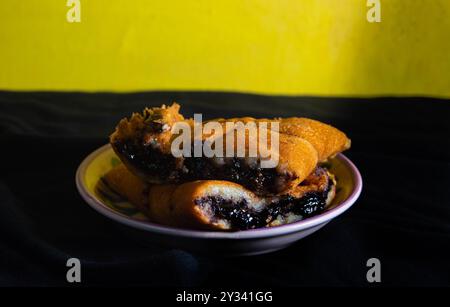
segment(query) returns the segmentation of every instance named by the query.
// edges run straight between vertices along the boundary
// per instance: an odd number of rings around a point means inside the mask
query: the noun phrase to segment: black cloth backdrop
[[[344,99],[299,97],[278,97],[228,93],[156,92],[130,94],[38,93],[0,92],[0,285],[66,285],[66,260],[73,256],[82,261],[82,285],[115,285],[234,286],[368,286],[366,261],[373,257],[380,258],[382,285],[450,285],[450,137],[450,102],[437,99],[413,98]],[[107,137],[119,119],[148,106],[155,106],[172,101],[181,102],[183,114],[190,116],[195,112],[204,114],[205,118],[244,116],[266,117],[283,116],[306,116],[329,123],[345,131],[352,138],[352,148],[346,153],[360,169],[364,182],[362,196],[352,208],[316,233],[279,252],[253,257],[227,258],[198,256],[179,250],[145,246],[123,234],[116,224],[97,213],[84,203],[76,189],[74,179],[76,168],[86,155],[107,142]]]

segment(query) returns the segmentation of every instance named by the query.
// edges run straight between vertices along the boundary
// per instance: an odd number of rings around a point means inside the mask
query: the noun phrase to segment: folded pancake
[[[98,183],[97,188],[103,195],[108,196],[112,195],[110,192],[111,190],[124,198],[133,204],[144,213],[147,214],[149,198],[149,185],[129,171],[127,169],[124,164],[120,164],[104,175]]]
[[[117,193],[128,199],[139,208],[154,222],[170,226],[197,229],[226,230],[241,230],[281,225],[303,219],[317,214],[323,211],[335,196],[335,179],[326,169],[318,167],[299,185],[288,192],[268,197],[259,196],[238,184],[226,181],[212,180],[195,181],[177,185],[148,185],[129,172],[123,164],[109,171],[103,178],[103,182]],[[146,201],[142,199],[142,195],[149,195]]]
[[[172,128],[175,124],[184,123],[190,126],[194,125],[192,119],[185,119],[179,112],[179,105],[174,104],[169,107],[163,106],[159,108],[145,109],[143,114],[133,114],[131,118],[121,120],[115,131],[110,138],[110,142],[114,150],[119,157],[133,173],[147,182],[155,184],[180,183],[198,180],[224,180],[234,182],[242,185],[259,195],[273,195],[293,188],[305,179],[316,167],[318,160],[317,150],[305,139],[295,136],[276,132],[269,129],[258,129],[258,133],[267,133],[267,140],[270,141],[272,134],[277,135],[279,140],[279,146],[278,151],[272,153],[278,162],[275,168],[261,168],[261,162],[268,158],[258,151],[256,157],[249,157],[250,147],[259,148],[259,138],[251,138],[246,130],[245,153],[243,157],[236,156],[227,158],[200,156],[202,157],[174,157],[171,151],[172,142],[180,135],[172,134]],[[231,134],[224,130],[224,134],[219,137],[225,145],[227,137],[235,137],[235,134]],[[201,142],[206,142],[211,135],[203,134]],[[194,147],[194,138],[191,138],[192,142],[189,146]],[[237,142],[233,142],[236,151]],[[271,149],[271,143],[266,146]]]
[[[197,180],[221,180],[235,182],[261,196],[275,195],[289,190],[296,187],[300,183],[314,170],[318,162],[325,160],[350,146],[350,141],[342,132],[335,128],[317,121],[301,118],[275,119],[271,120],[249,118],[219,119],[218,121],[224,128],[226,121],[257,122],[279,122],[279,132],[274,131],[268,126],[268,135],[277,134],[279,141],[279,149],[277,153],[278,165],[273,168],[264,168],[260,166],[264,158],[259,151],[256,158],[250,158],[248,154],[250,143],[259,148],[258,138],[249,138],[246,130],[245,156],[225,158],[215,157],[174,157],[171,151],[171,145],[178,135],[172,133],[172,127],[177,124],[184,123],[192,127],[193,119],[185,119],[179,112],[180,105],[174,104],[168,107],[145,109],[142,114],[134,113],[131,118],[121,120],[116,129],[110,138],[110,142],[117,155],[135,175],[152,184],[182,183]],[[222,139],[224,143],[229,134],[225,129]],[[202,142],[206,142],[210,135],[202,135]],[[258,128],[258,133],[265,131]],[[191,149],[194,146],[192,137]]]
[[[336,128],[324,123],[312,119],[295,117],[289,118],[263,119],[257,119],[250,117],[242,117],[244,118],[218,119],[214,119],[211,121],[218,121],[221,123],[228,121],[248,123],[248,122],[275,121],[279,123],[279,133],[301,138],[307,141],[314,147],[318,154],[318,158],[319,162],[323,162],[334,156],[338,153],[350,148],[351,142],[349,138],[341,131]]]

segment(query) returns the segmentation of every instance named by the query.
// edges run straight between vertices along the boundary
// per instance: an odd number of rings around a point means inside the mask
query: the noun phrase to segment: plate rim
[[[186,238],[190,238],[233,239],[251,239],[272,237],[285,235],[302,231],[328,222],[340,215],[350,208],[356,201],[361,193],[363,185],[361,174],[351,160],[341,153],[337,154],[336,157],[345,163],[352,175],[354,183],[353,189],[349,196],[341,203],[337,205],[333,208],[315,216],[299,221],[288,224],[273,227],[244,230],[231,232],[193,230],[161,225],[148,221],[141,221],[133,219],[110,208],[90,193],[87,189],[83,181],[87,168],[96,157],[108,150],[113,150],[110,144],[105,144],[91,153],[81,162],[76,171],[75,180],[78,191],[85,202],[93,209],[99,213],[119,223],[138,229],[162,235],[174,236]]]

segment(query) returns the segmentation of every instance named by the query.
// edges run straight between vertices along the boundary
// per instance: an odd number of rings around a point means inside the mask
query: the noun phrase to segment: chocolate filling
[[[265,218],[265,214],[248,208],[247,201],[243,199],[237,202],[219,197],[206,197],[195,200],[195,203],[204,208],[208,205],[213,213],[211,218],[213,222],[222,219],[228,220],[233,230],[241,230],[262,227],[266,224]]]
[[[179,174],[176,169],[176,159],[171,155],[163,154],[150,146],[145,146],[129,140],[125,142],[116,141],[114,144],[115,149],[133,166],[144,173],[155,176],[161,181],[165,181],[178,182]]]
[[[220,180],[231,181],[240,184],[259,195],[268,194],[276,194],[278,191],[283,190],[283,186],[280,186],[281,182],[286,182],[290,180],[289,178],[278,173],[275,168],[271,168],[251,167],[244,158],[225,158],[226,162],[222,165],[219,165],[211,159],[202,157],[189,157],[191,158],[186,158],[184,164],[189,171],[181,176],[183,181],[191,181],[193,177],[198,180]]]
[[[213,213],[211,218],[213,222],[218,220],[223,219],[229,222],[232,230],[243,230],[263,227],[280,216],[284,217],[290,213],[306,218],[319,214],[325,209],[327,197],[333,183],[330,179],[329,187],[323,192],[312,192],[306,193],[302,198],[295,198],[289,195],[283,196],[268,205],[261,212],[248,207],[248,202],[244,199],[236,202],[231,200],[213,196],[205,197],[196,200],[195,203],[204,208],[209,207]]]
[[[163,153],[149,145],[145,146],[130,140],[125,142],[117,141],[113,145],[121,155],[126,158],[129,163],[146,175],[153,176],[160,182],[166,182],[181,183],[196,180],[224,180],[238,183],[260,195],[269,194],[274,194],[285,189],[285,185],[290,181],[294,179],[287,175],[283,175],[277,172],[276,168],[262,168],[257,165],[253,167],[248,163],[245,158],[225,158],[224,163],[220,165],[211,158],[203,157],[188,157],[184,158],[184,165],[181,167],[176,164],[176,160],[172,155]]]

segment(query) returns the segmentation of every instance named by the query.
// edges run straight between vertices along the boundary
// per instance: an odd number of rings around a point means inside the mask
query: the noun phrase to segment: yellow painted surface
[[[450,97],[450,0],[381,0],[381,23],[368,23],[366,19],[366,0],[172,0],[162,1],[140,0],[81,0],[81,23],[68,23],[66,0],[2,0],[0,4],[0,89],[19,90],[61,90],[108,91],[165,90],[221,90],[296,95],[422,95]]]

